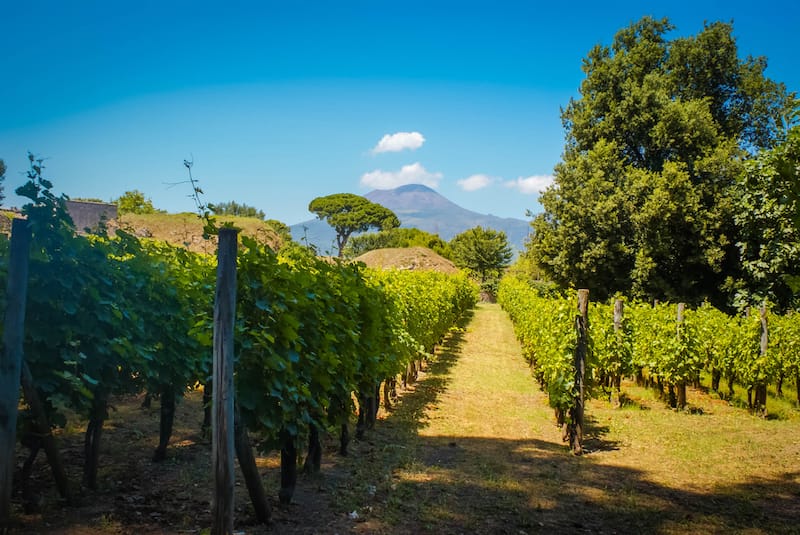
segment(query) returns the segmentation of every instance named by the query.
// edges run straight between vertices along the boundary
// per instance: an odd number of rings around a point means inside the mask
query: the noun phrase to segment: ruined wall
[[[78,232],[84,232],[85,228],[96,229],[104,216],[106,220],[116,219],[118,215],[117,206],[113,204],[95,202],[79,201],[73,201],[71,200],[66,202],[68,211],[74,222]]]

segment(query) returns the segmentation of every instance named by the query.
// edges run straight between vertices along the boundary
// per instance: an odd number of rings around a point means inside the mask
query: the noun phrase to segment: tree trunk
[[[392,384],[397,379],[393,378],[387,378],[384,382],[383,396],[384,400],[384,406],[387,411],[393,409],[391,398],[391,394]]]
[[[728,379],[728,387],[729,397],[731,398],[734,396],[735,392],[734,385],[735,381],[735,377],[732,373],[727,379]]]
[[[291,503],[296,484],[297,476],[297,454],[295,441],[296,437],[283,429],[280,434],[281,442],[281,486],[279,492],[279,499],[280,503],[285,504]]]
[[[671,408],[676,408],[677,404],[677,397],[675,387],[675,385],[671,383],[668,384],[667,399],[668,403]]]
[[[208,380],[203,386],[203,395],[202,399],[203,405],[203,412],[204,414],[201,429],[201,433],[204,438],[210,439],[211,435],[211,426],[213,390],[212,381]]]
[[[234,416],[234,428],[235,448],[237,457],[257,519],[260,523],[265,524],[269,523],[271,516],[271,509],[262,484],[261,477],[256,464],[246,427],[242,421],[238,406],[236,406]]]
[[[715,392],[719,392],[719,387],[722,375],[721,370],[714,368],[712,370],[712,374],[711,389]]]
[[[783,397],[783,391],[782,389],[784,381],[784,373],[780,372],[776,385],[776,395],[781,398]]]
[[[153,462],[160,462],[166,458],[166,452],[173,429],[176,402],[175,389],[171,386],[165,386],[161,389],[160,400],[160,413],[159,444],[154,453]]]
[[[377,420],[377,415],[379,410],[380,390],[380,382],[374,388],[372,394],[369,399],[368,404],[369,410],[367,422],[367,429],[373,429],[375,424]]]
[[[687,386],[684,380],[677,383],[677,408],[681,409],[685,409],[687,404],[687,390],[686,392]]]
[[[20,475],[20,487],[22,492],[23,506],[26,514],[34,514],[39,512],[40,497],[31,486],[30,479],[34,463],[42,444],[42,439],[30,432],[21,437],[21,442],[30,449],[29,454],[24,463]]]
[[[797,397],[798,406],[799,405],[800,407],[800,370],[799,370],[795,372],[796,391]]]
[[[365,432],[367,428],[367,416],[370,411],[368,405],[368,399],[361,394],[358,395],[358,413],[356,429],[356,438],[360,440],[364,437]]]
[[[103,425],[107,415],[107,394],[103,392],[95,392],[95,397],[92,404],[92,409],[91,413],[85,434],[84,451],[84,482],[87,487],[93,490],[97,488],[97,475],[99,463],[100,443]]]
[[[42,402],[35,387],[31,373],[27,364],[23,359],[21,382],[25,401],[28,403],[33,421],[33,428],[41,440],[57,487],[61,497],[68,502],[72,501],[69,483],[59,450]]]
[[[321,466],[322,447],[321,444],[319,431],[316,425],[312,424],[309,427],[309,435],[308,452],[304,463],[303,472],[310,474],[315,474],[320,472]]]
[[[344,422],[341,426],[340,437],[340,447],[339,451],[340,455],[344,456],[348,456],[348,447],[350,439],[348,423]]]
[[[756,414],[763,417],[767,417],[767,411],[766,407],[767,399],[767,387],[766,383],[759,383],[755,388],[755,402],[753,408]]]
[[[635,375],[635,382],[638,387],[644,386],[645,382],[642,368],[637,368]]]

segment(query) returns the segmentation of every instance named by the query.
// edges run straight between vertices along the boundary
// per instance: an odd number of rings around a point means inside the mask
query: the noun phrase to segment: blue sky
[[[0,157],[7,163],[6,194],[24,181],[28,150],[46,159],[46,176],[55,182],[56,190],[74,197],[114,198],[133,188],[144,192],[158,207],[173,212],[194,210],[187,185],[169,185],[187,179],[182,160],[194,158],[194,171],[209,202],[236,200],[262,209],[269,217],[293,224],[313,217],[306,208],[312,198],[338,192],[364,193],[408,182],[425,182],[461,206],[484,213],[524,219],[526,210],[538,211],[537,194],[561,156],[564,141],[559,109],[577,95],[582,78],[581,61],[594,44],[609,44],[617,30],[646,15],[669,18],[677,27],[674,36],[698,33],[704,21],[733,20],[741,57],[763,55],[769,59],[768,76],[800,92],[800,56],[797,44],[800,10],[795,2],[677,1],[657,5],[639,1],[577,2],[446,1],[424,0],[208,2],[124,1],[9,1],[0,4]],[[10,194],[5,204],[20,203]]]

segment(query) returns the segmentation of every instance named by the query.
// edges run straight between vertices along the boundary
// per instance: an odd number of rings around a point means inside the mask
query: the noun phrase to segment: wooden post
[[[571,419],[569,433],[570,447],[575,455],[583,454],[582,443],[584,419],[585,375],[586,359],[588,351],[588,311],[589,289],[579,289],[578,296],[577,314],[575,320],[578,341],[574,355],[575,380],[574,393],[575,400],[571,413]]]
[[[7,287],[7,305],[5,313],[3,338],[4,350],[0,356],[0,531],[8,529],[10,524],[12,484],[15,461],[16,430],[17,422],[24,335],[25,313],[27,294],[29,255],[31,236],[31,231],[27,220],[15,219],[12,222]]]
[[[234,409],[234,387],[233,380],[236,285],[237,229],[222,228],[219,232],[218,262],[215,298],[213,337],[212,452],[212,468],[214,475],[214,492],[212,504],[213,523],[212,528],[212,535],[229,535],[233,534],[234,494],[234,430],[235,426]]]
[[[611,385],[612,393],[612,404],[616,407],[621,407],[621,379],[623,362],[619,362],[617,364],[618,368],[614,374]],[[618,340],[624,336],[622,329],[623,315],[624,305],[622,299],[616,299],[614,304],[613,315],[613,321],[615,336]]]
[[[677,391],[676,405],[678,409],[684,409],[687,403],[686,392],[686,378],[681,378],[676,385]],[[676,328],[676,333],[679,343],[681,340],[681,327],[684,321],[685,309],[685,303],[678,303],[677,307]],[[684,358],[686,355],[679,355],[680,358]]]
[[[767,399],[767,383],[766,379],[762,379],[755,387],[755,398],[754,409],[757,414],[766,417],[767,413],[766,405]],[[760,308],[760,320],[762,329],[760,341],[760,354],[762,358],[766,355],[768,347],[768,331],[767,308],[765,301]]]

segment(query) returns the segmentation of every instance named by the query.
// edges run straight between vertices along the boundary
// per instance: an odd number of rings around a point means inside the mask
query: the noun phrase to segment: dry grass
[[[191,213],[165,214],[160,213],[152,214],[133,214],[129,213],[121,216],[118,222],[119,227],[129,231],[140,237],[150,237],[180,246],[184,246],[193,251],[209,254],[215,254],[217,249],[217,240],[213,237],[207,240],[203,238],[203,224],[197,214]],[[281,240],[268,224],[259,219],[234,216],[216,216],[217,224],[230,223],[240,229],[242,234],[253,237],[262,242],[274,247],[280,246]]]
[[[617,409],[600,399],[589,402],[585,455],[577,458],[567,452],[544,396],[530,377],[505,314],[495,305],[482,304],[464,330],[454,334],[416,384],[403,393],[401,402],[390,412],[382,410],[378,424],[363,440],[353,443],[350,457],[337,457],[333,437],[328,439],[322,475],[301,477],[293,504],[283,508],[273,501],[275,522],[269,527],[254,526],[243,486],[237,486],[237,529],[247,533],[510,533],[745,533],[749,534],[800,533],[800,415],[789,403],[778,419],[761,419],[701,391],[689,392],[694,414],[670,410],[649,391],[625,384],[628,403]],[[50,490],[44,516],[24,517],[25,533],[199,533],[209,522],[210,481],[208,445],[198,437],[199,400],[193,395],[179,406],[181,423],[167,461],[156,466],[148,460],[157,439],[157,410],[140,410],[136,399],[119,404],[104,438],[100,491],[84,494],[81,508],[57,506]],[[277,495],[278,460],[274,453],[258,460],[269,495]],[[79,467],[80,435],[64,436],[69,464]],[[49,488],[49,477],[42,466],[36,475],[43,488]]]

